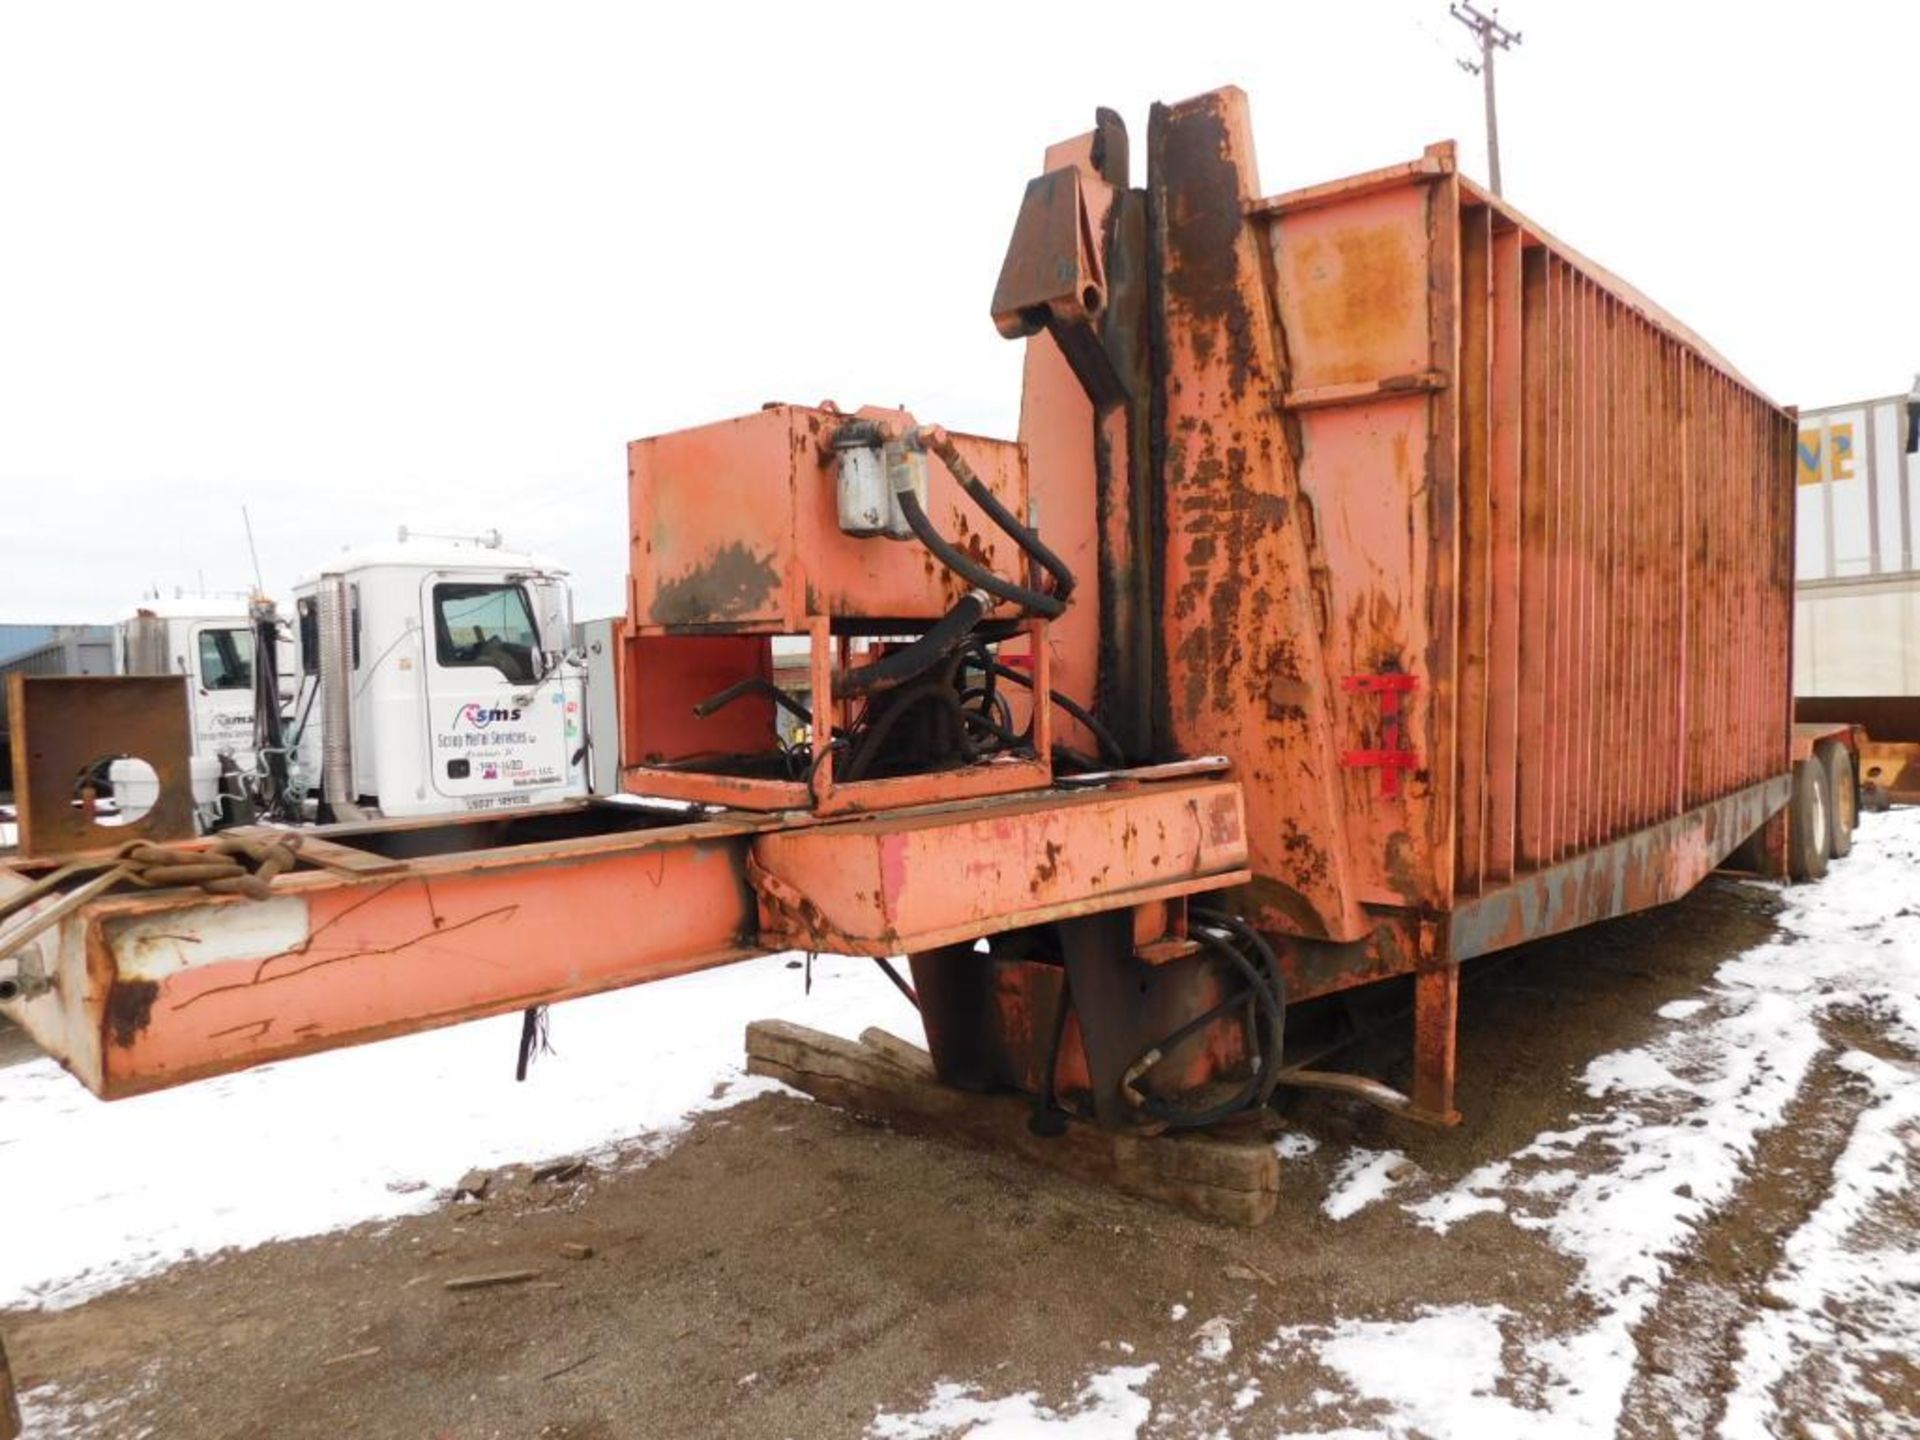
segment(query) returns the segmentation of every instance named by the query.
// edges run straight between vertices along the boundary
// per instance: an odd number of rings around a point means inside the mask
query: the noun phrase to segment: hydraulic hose
[[[1255,1105],[1266,1104],[1278,1082],[1284,1033],[1284,979],[1272,947],[1249,924],[1223,912],[1195,908],[1193,914],[1203,925],[1217,927],[1221,935],[1199,934],[1205,945],[1234,962],[1247,986],[1189,1020],[1161,1040],[1143,1050],[1124,1072],[1133,1077],[1153,1068],[1175,1046],[1239,1006],[1250,1005],[1250,1021],[1265,1018],[1265,1044],[1255,1037],[1260,1056],[1253,1074],[1231,1097],[1199,1110],[1182,1109],[1148,1096],[1141,1105],[1147,1114],[1173,1128],[1195,1128],[1216,1123]],[[1248,944],[1258,958],[1258,964],[1244,955],[1235,940]]]
[[[986,596],[970,592],[917,639],[871,663],[835,678],[833,689],[836,696],[869,694],[897,686],[926,672],[965,643],[987,610]]]
[[[884,713],[871,723],[860,736],[848,758],[843,779],[850,782],[863,778],[880,752],[888,735],[904,715],[929,700],[936,702],[955,718],[963,753],[969,760],[978,755],[964,735],[964,719],[959,709],[957,694],[935,679],[903,690],[894,696]]]
[[[1065,603],[1061,599],[1007,580],[973,560],[939,533],[911,489],[902,488],[894,492],[902,513],[916,537],[949,569],[979,589],[1017,605],[1027,612],[1048,619],[1056,618],[1065,611]]]
[[[1123,765],[1127,762],[1125,752],[1111,732],[1087,710],[1065,695],[1050,689],[1047,693],[1049,700],[1092,733],[1102,748],[1108,763]],[[1032,677],[1017,669],[996,660],[989,662],[989,673],[1009,680],[1031,691],[1035,683]]]
[[[1275,1060],[1270,1074],[1261,1091],[1261,1103],[1266,1104],[1278,1082],[1279,1060],[1284,1044],[1284,1019],[1287,1000],[1285,976],[1278,956],[1271,944],[1257,929],[1242,918],[1211,906],[1195,905],[1192,912],[1205,922],[1217,925],[1239,938],[1252,952],[1268,982],[1267,1009],[1270,1031],[1267,1050]]]
[[[770,680],[759,676],[752,676],[737,682],[699,702],[693,708],[695,716],[704,718],[750,694],[763,695],[776,705],[792,713],[803,723],[809,725],[813,723],[811,711]]]
[[[1041,539],[1037,532],[1016,517],[972,471],[945,430],[939,426],[919,427],[908,435],[907,443],[920,445],[936,454],[967,493],[1013,541],[1029,557],[1051,576],[1054,582],[1052,598],[1063,606],[1073,592],[1076,580],[1069,568]]]

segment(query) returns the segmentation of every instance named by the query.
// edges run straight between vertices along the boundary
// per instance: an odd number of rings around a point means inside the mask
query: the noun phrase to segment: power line
[[[1451,16],[1475,35],[1480,51],[1480,61],[1460,60],[1456,62],[1469,74],[1479,74],[1483,81],[1491,191],[1497,196],[1502,194],[1495,88],[1495,51],[1510,49],[1523,41],[1520,32],[1509,30],[1500,23],[1496,6],[1492,15],[1484,14],[1465,0],[1453,0],[1449,7]]]

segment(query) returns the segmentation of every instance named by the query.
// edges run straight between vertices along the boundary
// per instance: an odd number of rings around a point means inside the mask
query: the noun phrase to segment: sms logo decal
[[[464,724],[476,729],[484,729],[493,724],[518,722],[522,717],[522,710],[518,708],[506,708],[492,707],[470,702],[460,708],[454,719],[453,728],[457,730]]]

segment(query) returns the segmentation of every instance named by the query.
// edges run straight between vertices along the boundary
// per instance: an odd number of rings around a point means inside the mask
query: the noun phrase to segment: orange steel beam
[[[112,895],[87,903],[26,949],[21,968],[52,983],[0,1008],[97,1095],[114,1099],[281,1059],[651,981],[803,944],[853,954],[891,954],[1245,881],[1246,839],[1237,786],[1215,780],[1138,783],[1121,772],[1104,788],[912,808],[875,822],[729,814],[703,821],[589,803],[516,817],[394,827],[332,827],[319,833],[326,864],[280,877],[272,899],[215,898],[195,888]],[[594,824],[615,832],[497,844],[522,819],[548,835]],[[0,870],[0,900],[28,883]]]

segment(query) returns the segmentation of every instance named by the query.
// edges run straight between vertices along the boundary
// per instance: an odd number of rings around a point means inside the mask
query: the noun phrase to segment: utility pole
[[[1497,5],[1491,17],[1464,0],[1455,0],[1450,5],[1450,15],[1475,34],[1481,57],[1478,63],[1462,60],[1456,62],[1468,73],[1481,75],[1483,82],[1491,190],[1497,196],[1502,194],[1495,92],[1495,51],[1509,49],[1523,40],[1520,32],[1507,30],[1497,19]]]

